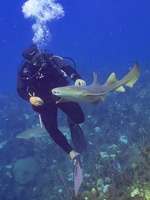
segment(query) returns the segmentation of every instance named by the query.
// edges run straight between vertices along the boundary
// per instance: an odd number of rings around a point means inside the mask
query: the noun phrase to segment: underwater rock
[[[26,158],[17,160],[14,165],[14,174],[16,182],[22,185],[29,183],[34,181],[36,175],[39,170],[39,166],[35,159],[32,157],[28,157]]]

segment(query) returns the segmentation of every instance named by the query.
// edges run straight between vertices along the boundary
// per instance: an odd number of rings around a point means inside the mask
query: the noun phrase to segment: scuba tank
[[[45,58],[48,64],[49,62],[50,64],[50,65],[56,69],[60,74],[64,75],[64,73],[60,68],[60,67],[55,64],[52,60],[49,55],[54,55],[49,51],[51,50],[45,50],[44,52],[43,50],[43,54],[47,56],[44,56],[47,58]],[[42,65],[36,72],[30,77],[23,77],[19,75],[19,72],[25,62],[26,59],[24,58],[21,62],[18,67],[18,76],[22,79],[31,79],[35,77],[45,66],[44,64],[47,64],[45,63],[43,63],[43,65],[42,64],[42,61],[41,64]],[[73,68],[76,69],[76,64],[74,60],[72,58],[68,57],[61,57],[66,60],[70,60],[73,64]],[[42,53],[42,51],[40,52]],[[51,53],[48,53],[49,52]]]

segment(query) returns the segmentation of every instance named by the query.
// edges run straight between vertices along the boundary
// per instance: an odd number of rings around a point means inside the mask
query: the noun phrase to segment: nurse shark
[[[56,101],[56,103],[72,101],[72,102],[85,103],[91,103],[94,105],[96,105],[97,104],[99,100],[106,101],[106,97],[105,94],[112,91],[123,92],[125,92],[125,88],[122,86],[126,86],[132,88],[134,84],[138,79],[140,74],[140,69],[137,62],[136,62],[134,66],[129,73],[120,80],[118,81],[114,72],[110,74],[110,75],[105,83],[102,86],[98,81],[97,74],[94,72],[93,71],[94,80],[92,84],[88,86],[67,86],[55,88],[52,90],[52,94],[56,96],[61,97],[59,101]]]

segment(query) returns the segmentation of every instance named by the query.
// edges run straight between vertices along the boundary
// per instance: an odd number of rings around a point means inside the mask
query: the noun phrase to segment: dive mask
[[[26,61],[34,65],[37,65],[39,58],[41,54],[41,53],[37,46],[36,45],[32,45],[30,46],[26,49],[24,51],[22,54],[22,55],[25,59]]]

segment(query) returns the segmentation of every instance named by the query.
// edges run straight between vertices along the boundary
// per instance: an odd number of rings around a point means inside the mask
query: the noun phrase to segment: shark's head
[[[67,87],[60,87],[52,89],[52,94],[56,96],[61,97],[66,100],[69,101],[75,101],[75,99],[78,99],[79,101],[79,98],[82,98],[84,94],[84,90],[83,90],[82,86],[67,86],[69,87],[65,86]]]

